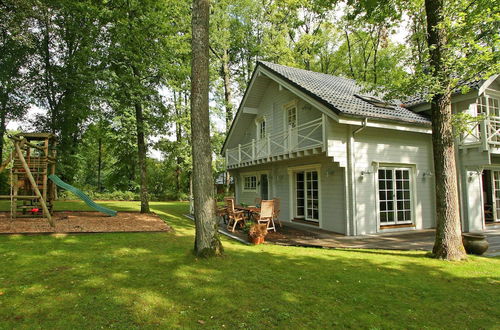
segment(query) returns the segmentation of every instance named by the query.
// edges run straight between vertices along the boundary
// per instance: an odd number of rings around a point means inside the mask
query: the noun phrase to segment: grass
[[[471,257],[467,262],[452,263],[428,259],[423,252],[368,250],[328,250],[273,246],[246,246],[223,238],[226,257],[209,260],[198,259],[192,255],[194,228],[192,222],[181,215],[187,212],[187,203],[151,203],[152,209],[174,227],[175,233],[140,233],[19,236],[0,236],[0,329],[21,328],[165,328],[319,328],[335,327],[350,328],[499,328],[500,258]],[[120,210],[138,210],[138,202],[106,202],[105,205]],[[79,202],[60,202],[56,209],[86,209]]]

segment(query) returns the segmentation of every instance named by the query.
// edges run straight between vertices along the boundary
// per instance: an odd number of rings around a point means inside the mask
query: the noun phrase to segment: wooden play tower
[[[0,173],[10,164],[10,185],[11,187],[9,195],[0,195],[0,199],[9,199],[11,202],[11,218],[22,217],[45,217],[53,228],[54,224],[52,217],[53,207],[53,202],[56,196],[56,186],[52,181],[48,180],[48,175],[55,174],[56,166],[56,139],[54,135],[49,133],[21,133],[8,136],[13,142],[14,149],[7,160],[0,165]]]

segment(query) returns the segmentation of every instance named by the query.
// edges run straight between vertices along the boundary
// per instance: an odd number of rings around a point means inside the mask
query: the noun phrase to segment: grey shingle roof
[[[355,95],[370,95],[363,92],[363,88],[353,80],[335,76],[276,64],[268,62],[260,61],[258,64],[271,71],[334,111],[338,114],[350,116],[373,118],[401,122],[429,125],[430,121],[428,118],[398,105],[391,109],[375,106]]]

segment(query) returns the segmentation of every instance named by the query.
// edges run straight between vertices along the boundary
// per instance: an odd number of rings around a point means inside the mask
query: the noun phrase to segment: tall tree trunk
[[[147,173],[146,154],[147,152],[145,140],[145,134],[143,113],[143,109],[141,103],[135,102],[136,122],[137,135],[138,153],[138,162],[140,174],[140,187],[141,213],[150,213],[149,202],[147,184]]]
[[[6,118],[7,110],[5,107],[5,105],[2,105],[2,111],[0,117],[0,162],[4,161],[3,160],[4,136],[6,131]]]
[[[352,60],[351,44],[350,43],[349,34],[347,30],[344,30],[346,38],[348,49],[348,61],[351,74],[351,78],[356,79],[356,78],[353,67]]]
[[[229,60],[228,50],[224,49],[222,60],[222,70],[224,85],[224,91],[226,114],[225,113],[226,135],[230,128],[233,118],[233,113],[232,98],[230,77]],[[227,170],[225,173],[225,189],[227,195],[230,189],[230,175]]]
[[[101,176],[102,166],[102,139],[100,136],[98,139],[98,165],[97,182],[97,186],[98,192],[102,192]]]
[[[182,138],[182,128],[180,123],[181,119],[181,112],[180,107],[181,107],[179,103],[177,94],[174,90],[173,97],[174,95],[174,105],[176,116],[176,140],[178,147],[180,143]],[[181,167],[182,159],[179,155],[180,150],[177,150],[176,165],[175,178],[176,176],[176,189],[177,197],[180,197],[180,189],[181,191],[180,183]]]
[[[443,53],[447,40],[445,29],[438,27],[444,18],[444,0],[425,0],[425,5],[427,17],[427,42],[429,47],[430,61],[433,76],[438,78],[445,91],[433,96],[431,103],[433,132],[432,136],[436,185],[436,222],[437,220],[435,243],[432,251],[436,258],[451,260],[459,260],[467,257],[462,243],[456,168],[455,157],[454,138],[452,128],[451,93],[448,80],[445,76],[444,69]]]
[[[197,142],[192,144],[193,180],[194,206],[194,212],[196,228],[195,247],[195,254],[202,257],[218,256],[224,252],[217,232],[218,226],[215,214],[215,203],[213,193],[212,161],[210,139],[208,94],[209,90],[209,0],[193,0],[192,15],[192,61],[191,66],[192,70],[191,77],[191,120],[192,140]]]

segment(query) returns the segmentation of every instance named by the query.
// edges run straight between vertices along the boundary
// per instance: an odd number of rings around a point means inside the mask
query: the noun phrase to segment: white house
[[[431,228],[435,226],[434,182],[429,104],[416,98],[403,105],[391,104],[364,93],[353,80],[265,62],[258,62],[223,147],[228,169],[235,178],[235,191],[237,202],[252,204],[257,196],[266,199],[277,197],[281,199],[280,221],[290,221],[348,235],[359,235],[390,231]],[[484,82],[472,84],[469,94],[453,96],[453,111],[467,111],[473,114],[488,114],[482,121],[471,124],[469,131],[458,140],[459,179],[461,198],[461,213],[464,232],[481,230],[500,219],[500,114],[499,110],[500,84],[493,78]]]

